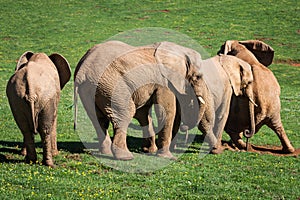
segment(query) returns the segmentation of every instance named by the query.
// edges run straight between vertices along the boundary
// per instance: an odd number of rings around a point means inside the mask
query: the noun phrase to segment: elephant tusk
[[[203,104],[205,104],[205,103],[204,99],[200,96],[198,96],[198,100]]]
[[[251,97],[249,97],[249,101],[254,104],[254,106],[258,107],[258,106]]]

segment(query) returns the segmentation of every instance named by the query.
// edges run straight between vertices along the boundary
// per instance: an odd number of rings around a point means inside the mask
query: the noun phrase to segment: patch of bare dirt
[[[298,157],[300,153],[300,148],[296,149],[295,150],[293,153],[286,153],[282,151],[282,147],[280,146],[268,146],[270,145],[265,146],[261,146],[251,145],[251,146],[248,151],[262,154],[270,154],[276,156],[291,156]]]
[[[276,156],[288,156],[299,157],[300,152],[300,148],[296,149],[295,150],[293,153],[286,153],[282,151],[282,146],[273,146],[269,145],[261,146],[250,144],[249,145],[248,152],[251,152],[261,154],[268,154]],[[233,151],[237,151],[237,148],[233,147],[232,144],[228,143],[229,142],[224,142],[223,145],[225,149]]]
[[[286,64],[290,65],[294,67],[300,67],[300,61],[298,60],[289,60],[291,59],[285,60],[280,60],[282,59],[278,60],[274,60],[276,61],[273,63],[280,64]]]

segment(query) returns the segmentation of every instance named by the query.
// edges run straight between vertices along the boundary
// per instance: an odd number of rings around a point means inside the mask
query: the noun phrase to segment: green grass
[[[279,157],[249,153],[242,153],[226,151],[220,155],[207,155],[202,159],[198,158],[200,144],[194,143],[186,153],[175,162],[157,170],[138,174],[119,171],[102,163],[83,148],[78,134],[73,131],[72,100],[72,80],[68,83],[62,93],[59,109],[58,140],[61,154],[54,159],[58,168],[52,169],[43,166],[23,164],[23,157],[18,154],[22,136],[15,123],[9,108],[5,92],[6,83],[14,71],[16,61],[23,52],[29,50],[48,53],[59,52],[67,58],[73,70],[81,57],[92,46],[125,31],[150,27],[164,28],[172,33],[157,36],[158,40],[164,38],[184,43],[186,39],[172,36],[175,31],[193,39],[197,44],[202,46],[209,54],[214,55],[225,40],[230,39],[244,40],[249,39],[259,39],[271,45],[275,50],[275,62],[271,67],[281,86],[282,118],[287,134],[295,147],[300,148],[299,134],[300,128],[300,68],[289,65],[290,62],[299,62],[300,42],[300,3],[296,1],[257,1],[233,2],[228,0],[191,2],[187,1],[75,1],[71,0],[61,1],[18,1],[2,0],[0,4],[0,132],[0,199],[7,199],[174,199],[298,199],[300,195],[300,165],[299,158],[291,157]],[[251,139],[254,144],[265,145],[280,145],[279,141],[275,134],[267,128],[262,128],[260,132]],[[38,142],[39,160],[41,160],[41,149]],[[131,150],[138,152],[138,147],[132,146]],[[136,163],[133,162],[126,163],[133,168]],[[152,36],[149,42],[157,39]]]

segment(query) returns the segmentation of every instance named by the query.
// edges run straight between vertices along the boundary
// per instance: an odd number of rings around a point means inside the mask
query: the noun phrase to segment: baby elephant
[[[60,97],[60,91],[70,79],[71,74],[70,67],[66,59],[62,56],[55,53],[49,56],[43,53],[35,53],[27,51],[20,57],[16,67],[15,72],[8,82],[6,91],[10,106],[15,120],[23,135],[24,145],[22,152],[26,155],[25,160],[28,163],[32,162],[36,164],[37,158],[34,141],[34,134],[38,133],[40,134],[43,147],[43,164],[49,166],[54,167],[52,156],[58,154],[56,140],[57,110]]]

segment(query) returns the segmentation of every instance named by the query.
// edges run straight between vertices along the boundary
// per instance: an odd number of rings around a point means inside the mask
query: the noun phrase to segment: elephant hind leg
[[[291,145],[290,141],[287,136],[285,132],[284,128],[281,121],[280,116],[279,117],[271,119],[269,123],[267,123],[267,126],[271,128],[277,135],[280,140],[283,147],[283,152],[288,153],[293,153],[295,150],[293,146]]]
[[[145,153],[154,153],[157,151],[157,147],[155,143],[155,133],[154,128],[152,123],[151,110],[149,106],[146,106],[141,108],[136,112],[135,117],[139,122],[142,127],[143,135],[143,143],[142,148]]]
[[[24,148],[22,150],[24,154],[25,152],[25,162],[28,163],[36,163],[37,161],[37,156],[35,147],[34,134],[32,132],[28,131],[22,131],[24,139]]]
[[[176,159],[172,154],[170,151],[170,147],[172,136],[172,132],[175,118],[176,110],[176,100],[175,95],[168,89],[162,88],[157,90],[156,96],[156,100],[154,103],[158,104],[164,108],[166,114],[163,126],[163,128],[159,131],[158,135],[158,139],[157,143],[158,147],[157,156],[172,159]]]
[[[56,123],[57,113],[58,99],[53,98],[55,99],[49,101],[45,106],[43,110],[40,111],[38,118],[38,125],[37,129],[40,134],[43,148],[43,159],[42,163],[47,166],[54,167],[54,163],[52,158],[53,156],[53,149],[55,154],[55,151],[57,151],[56,136]]]
[[[109,155],[113,155],[112,151],[111,150],[111,143],[112,145],[111,139],[108,132],[109,125],[109,121],[100,110],[96,107],[96,111],[97,119],[99,123],[100,127],[97,126],[99,125],[95,125],[94,127],[98,127],[96,130],[98,138],[99,144],[99,150],[101,154]]]
[[[243,138],[243,134],[242,132],[240,133],[229,133],[229,135],[232,141],[236,146],[239,150],[245,150],[246,148],[246,143],[243,141],[242,136]]]
[[[120,160],[129,160],[133,159],[133,155],[129,150],[127,146],[126,139],[127,134],[126,132],[121,130],[120,128],[116,128],[114,131],[114,137],[113,142],[111,146],[111,149],[115,159]]]
[[[22,112],[25,112],[25,108],[23,111],[20,110],[15,113],[13,113],[15,118],[15,120],[23,135],[23,143],[24,145],[21,151],[21,154],[25,156],[25,162],[28,163],[36,163],[37,161],[37,156],[35,147],[34,134],[33,127],[30,122],[31,122],[31,117],[27,117],[27,115]]]

